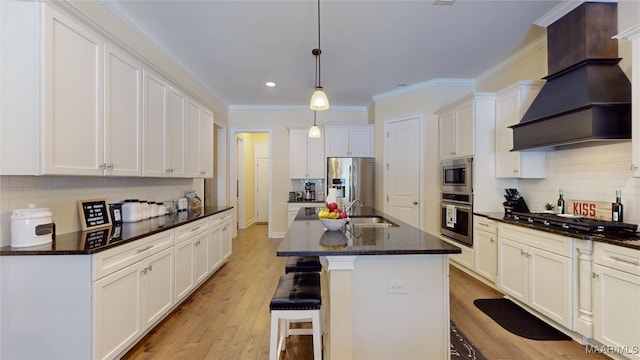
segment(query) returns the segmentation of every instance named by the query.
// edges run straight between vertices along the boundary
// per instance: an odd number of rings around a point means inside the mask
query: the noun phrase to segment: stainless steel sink
[[[397,227],[398,225],[394,223],[387,219],[380,216],[356,216],[354,217],[350,217],[349,222],[352,226],[361,227]]]

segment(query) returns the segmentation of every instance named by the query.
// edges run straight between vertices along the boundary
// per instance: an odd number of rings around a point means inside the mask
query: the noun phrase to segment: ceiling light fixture
[[[276,85],[276,83],[271,81],[269,81],[264,84],[268,87],[275,87]]]
[[[321,111],[329,109],[329,102],[328,98],[321,85],[321,70],[320,57],[321,53],[320,44],[320,0],[318,0],[318,12],[317,10],[318,18],[318,47],[312,50],[312,53],[315,57],[315,89],[312,95],[310,102],[310,109],[316,111]]]
[[[309,129],[308,136],[310,138],[319,138],[321,137],[321,133],[320,128],[317,126],[316,121],[317,113],[318,112],[314,111],[314,121],[313,126]]]

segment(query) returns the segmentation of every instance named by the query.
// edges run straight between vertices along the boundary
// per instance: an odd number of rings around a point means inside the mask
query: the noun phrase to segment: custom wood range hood
[[[619,65],[617,40],[612,38],[617,32],[617,3],[586,2],[547,27],[548,57],[548,69],[549,75],[545,77],[546,83],[519,123],[513,126],[513,151],[539,149],[567,145],[597,142],[628,141],[631,137],[631,84]]]

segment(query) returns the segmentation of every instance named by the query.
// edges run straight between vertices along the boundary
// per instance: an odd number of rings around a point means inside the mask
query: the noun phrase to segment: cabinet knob
[[[593,272],[592,275],[592,279],[598,279],[599,277],[599,275],[597,273]]]

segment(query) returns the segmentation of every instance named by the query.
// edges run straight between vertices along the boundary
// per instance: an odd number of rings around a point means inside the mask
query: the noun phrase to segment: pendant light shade
[[[316,121],[316,116],[317,114],[314,110],[314,122],[312,126],[309,130],[308,135],[309,138],[320,138],[321,136],[321,132],[319,127],[317,126]]]
[[[310,102],[310,109],[316,111],[320,111],[329,109],[329,101],[327,96],[322,87],[316,87],[312,95]]]
[[[318,18],[318,47],[312,50],[312,53],[315,57],[315,89],[312,95],[310,102],[310,109],[314,111],[321,111],[329,109],[329,101],[327,96],[322,87],[321,82],[321,68],[320,57],[321,53],[320,44],[320,0],[318,0],[318,12],[317,10]]]

